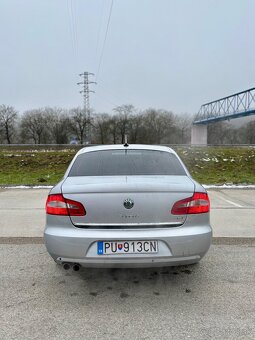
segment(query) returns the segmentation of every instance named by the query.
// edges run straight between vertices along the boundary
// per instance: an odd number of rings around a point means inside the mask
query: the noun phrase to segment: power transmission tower
[[[78,75],[84,79],[82,81],[77,83],[77,85],[81,85],[83,90],[79,91],[83,96],[83,107],[87,123],[86,126],[86,133],[87,143],[90,143],[91,141],[91,123],[90,110],[89,97],[89,93],[91,92],[95,93],[96,92],[89,89],[89,84],[95,84],[97,83],[93,81],[89,81],[89,76],[94,76],[94,74],[89,72],[84,72]]]

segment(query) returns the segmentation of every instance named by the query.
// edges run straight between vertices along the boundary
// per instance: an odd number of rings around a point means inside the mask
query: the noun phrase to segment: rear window
[[[185,170],[176,156],[168,152],[152,150],[105,150],[101,151],[95,151],[82,154],[77,157],[69,173],[68,177],[79,176],[114,176],[145,175],[186,175]]]

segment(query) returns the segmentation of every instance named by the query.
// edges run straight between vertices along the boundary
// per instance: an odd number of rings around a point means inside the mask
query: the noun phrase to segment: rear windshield
[[[68,176],[72,177],[75,176],[114,176],[145,175],[186,175],[185,170],[176,156],[168,152],[152,150],[104,150],[102,151],[95,151],[82,154],[77,157],[70,171]]]

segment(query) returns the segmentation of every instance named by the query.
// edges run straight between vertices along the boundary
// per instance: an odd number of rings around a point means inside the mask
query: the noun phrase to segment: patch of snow
[[[39,186],[35,186],[21,185],[14,186],[8,185],[10,186],[0,186],[1,189],[50,189],[54,187],[52,186],[45,186],[47,185],[43,186],[44,185]]]
[[[220,161],[215,157],[214,156],[211,160],[217,163]]]
[[[4,154],[4,157],[20,157],[23,155],[19,154]]]
[[[255,189],[255,185],[241,185],[243,184],[237,185],[231,184],[215,185],[204,185],[203,183],[203,187],[206,189],[215,189],[213,188],[218,189],[216,188],[221,189]]]

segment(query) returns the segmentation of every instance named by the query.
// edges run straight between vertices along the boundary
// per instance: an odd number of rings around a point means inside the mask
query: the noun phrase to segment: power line
[[[75,57],[77,58],[78,54],[77,41],[77,34],[75,17],[72,0],[68,0],[66,1],[67,7],[68,15],[70,32],[72,44],[73,49]]]
[[[99,61],[99,63],[96,76],[96,80],[98,79],[101,66],[103,58],[104,51],[106,43],[108,33],[109,29],[109,28],[111,17],[113,5],[113,0],[111,0],[111,3],[108,19],[105,33],[104,40],[101,53]]]
[[[105,1],[103,0],[101,0],[101,8],[100,15],[99,24],[97,32],[96,48],[95,53],[95,60],[97,61],[98,58],[97,58],[99,47],[99,43],[101,35],[102,29],[103,18],[103,14],[105,6]]]
[[[77,24],[76,7],[75,2],[72,1],[74,0],[71,0],[71,9],[73,24],[74,37],[75,41],[76,51],[76,55],[78,58],[78,46],[77,29]]]
[[[97,99],[98,97],[100,101],[100,98],[102,103],[102,101],[112,105],[113,107],[117,107],[121,105],[120,104],[116,104],[116,103],[110,100],[109,99],[107,95],[107,97],[97,93]]]
[[[71,13],[69,7],[69,0],[66,0],[67,10],[68,16],[68,20],[70,33],[71,39],[73,49],[74,51],[74,41],[73,37],[72,24]]]
[[[119,102],[119,104],[114,106],[120,106],[121,104],[128,103],[131,101],[126,99],[128,98],[123,98],[123,96],[119,96],[119,94],[117,95],[110,89],[110,85],[108,84],[102,85],[102,82],[97,84],[103,91],[104,92],[109,94],[107,95],[110,95],[114,100],[115,101]],[[103,83],[105,83],[104,80]]]

